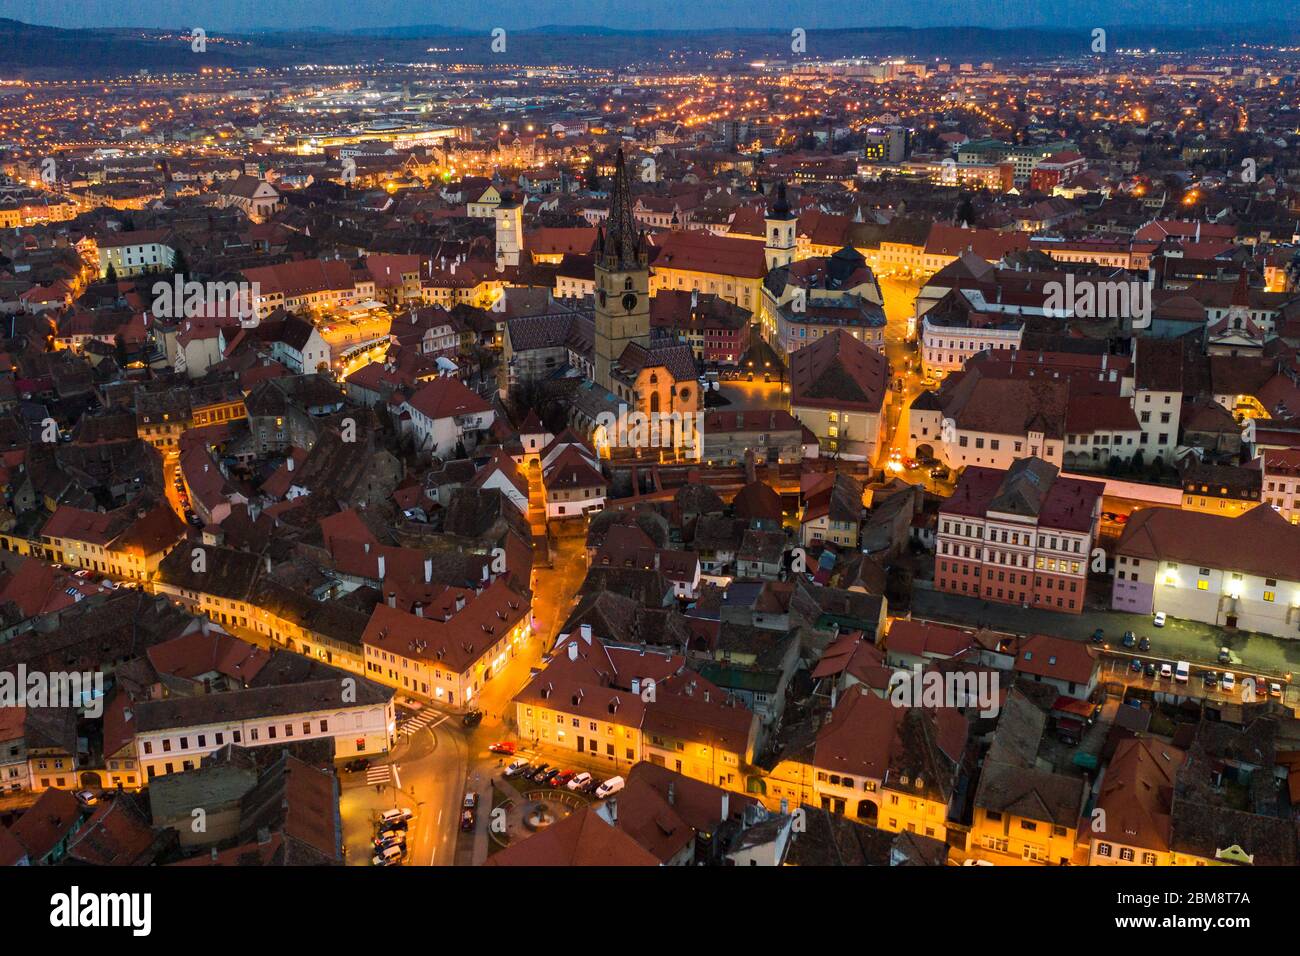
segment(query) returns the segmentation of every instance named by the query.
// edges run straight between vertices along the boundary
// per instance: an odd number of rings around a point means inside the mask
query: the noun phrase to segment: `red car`
[[[489,751],[495,753],[505,755],[514,755],[516,751],[517,745],[515,742],[507,741],[499,741],[488,746]]]
[[[575,775],[575,771],[569,770],[565,770],[553,779],[550,784],[553,788],[563,788]]]

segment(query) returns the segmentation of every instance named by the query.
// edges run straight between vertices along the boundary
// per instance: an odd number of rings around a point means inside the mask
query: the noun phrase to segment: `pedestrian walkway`
[[[366,772],[366,781],[368,785],[377,785],[386,784],[391,781],[391,765],[385,764],[383,765],[369,767]]]
[[[408,736],[414,735],[444,715],[432,709],[426,709],[403,721],[399,729],[399,733]]]

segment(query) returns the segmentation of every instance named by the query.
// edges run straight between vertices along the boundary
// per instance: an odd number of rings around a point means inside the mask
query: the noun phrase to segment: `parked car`
[[[1280,684],[1276,682],[1271,682],[1268,684],[1269,696],[1275,698],[1282,698],[1283,694],[1282,688]]]
[[[1137,673],[1141,673],[1144,665],[1140,659],[1134,658],[1130,664],[1130,670]]]
[[[1166,612],[1160,611],[1155,614],[1153,621],[1155,627],[1164,627],[1167,619]]]
[[[942,466],[934,466],[929,473],[931,478],[938,480],[943,480],[947,478],[947,469]]]
[[[466,831],[473,830],[476,823],[476,811],[473,809],[464,809],[461,815],[461,830]]]
[[[1096,628],[1092,634],[1090,639],[1093,644],[1103,644],[1105,635],[1103,628]]]
[[[550,770],[550,766],[545,763],[541,763],[528,775],[528,779],[535,783],[540,783]]]
[[[544,774],[537,782],[543,786],[549,787],[554,785],[555,779],[560,775],[561,771],[557,768],[552,768]]]
[[[507,766],[504,773],[505,778],[512,778],[521,774],[527,773],[531,768],[529,761],[523,758],[517,758]]]
[[[1182,683],[1188,682],[1190,674],[1190,667],[1187,661],[1178,661],[1175,666],[1174,672],[1176,681]]]
[[[1125,631],[1122,638],[1122,646],[1127,649],[1130,649],[1136,646],[1137,642],[1136,637],[1132,631]]]
[[[1220,686],[1223,691],[1228,694],[1234,693],[1236,688],[1236,682],[1235,675],[1231,672],[1224,671],[1220,681]]]
[[[367,758],[356,758],[345,763],[343,768],[345,772],[354,773],[363,772],[369,768],[370,762]]]
[[[1203,672],[1203,684],[1205,688],[1212,689],[1217,687],[1218,680],[1218,676],[1216,672],[1211,670]]]
[[[517,744],[511,741],[501,741],[490,744],[488,748],[490,752],[506,755],[512,755],[516,752]]]
[[[592,781],[592,775],[587,772],[581,772],[572,777],[566,784],[567,789],[576,792],[582,792],[584,787]]]
[[[1149,652],[1151,648],[1151,642],[1149,638],[1144,636],[1139,640],[1138,647],[1139,651],[1144,652]]]
[[[400,862],[404,854],[404,847],[401,845],[391,845],[379,851],[372,859],[372,864],[378,866],[385,866],[394,865]]]
[[[603,799],[622,790],[625,785],[625,779],[621,776],[616,776],[607,780],[598,787],[595,792],[597,799]]]
[[[463,802],[463,809],[475,809],[478,804],[479,796],[476,792],[470,791],[465,794]]]
[[[1085,729],[1082,722],[1074,718],[1061,718],[1056,721],[1055,728],[1057,739],[1068,746],[1076,746],[1081,742]]]
[[[575,777],[575,772],[571,770],[565,770],[557,775],[550,783],[556,788],[567,787],[567,784]]]
[[[1170,679],[1172,676],[1172,666],[1168,663],[1164,663],[1160,665],[1160,677],[1163,679]]]
[[[1218,652],[1217,659],[1219,663],[1231,663],[1231,653],[1228,647],[1222,645]]]
[[[1144,668],[1144,673],[1146,677],[1151,678],[1155,677],[1157,673],[1157,665],[1153,662],[1148,661]]]
[[[397,845],[405,845],[406,831],[391,829],[382,831],[375,837],[374,844],[376,850],[381,850],[387,847]]]
[[[482,711],[476,709],[467,712],[463,717],[463,725],[467,727],[475,727],[480,723],[483,717]]]
[[[76,793],[76,799],[85,807],[95,807],[99,802],[99,797],[92,791],[87,789]]]
[[[395,808],[383,812],[380,817],[380,823],[387,824],[408,821],[414,818],[414,812],[409,808]]]

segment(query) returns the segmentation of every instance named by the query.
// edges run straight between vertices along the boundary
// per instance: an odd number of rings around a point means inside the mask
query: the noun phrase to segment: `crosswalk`
[[[431,709],[426,709],[404,720],[399,729],[399,733],[407,736],[411,736],[427,727],[441,716],[435,711]]]
[[[377,785],[386,784],[391,781],[391,766],[387,764],[366,768],[366,779],[367,785]]]

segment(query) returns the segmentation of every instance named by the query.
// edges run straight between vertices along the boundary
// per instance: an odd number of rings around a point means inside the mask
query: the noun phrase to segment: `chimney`
[[[634,676],[631,680],[631,692],[635,695],[639,695],[640,691],[640,679]]]
[[[368,554],[370,550],[370,545],[368,541],[363,544],[364,549],[364,553]]]
[[[414,612],[416,617],[420,618],[424,618],[423,609],[423,605],[418,603],[414,605]]]
[[[576,642],[570,641],[568,647],[568,657],[570,661],[576,661],[578,657],[578,647]]]
[[[612,825],[617,825],[618,815],[618,802],[616,797],[611,797],[606,800],[606,805]]]
[[[272,571],[272,562],[271,557],[267,554],[265,561],[266,573],[269,575]]]
[[[456,599],[455,606],[455,611],[460,612],[465,606],[465,599],[463,595],[458,595]]]
[[[590,642],[592,638],[592,632],[590,624],[585,623],[580,625],[580,636],[586,641]]]
[[[424,562],[424,580],[426,584],[431,583],[433,561],[432,563],[432,558],[426,558]]]
[[[730,807],[729,806],[729,792],[723,791],[721,798],[721,820],[724,821],[728,819]]]
[[[385,556],[381,554],[378,557],[377,562],[378,578],[382,581],[385,576]]]
[[[295,461],[292,455],[287,459],[286,466],[288,471],[293,473],[295,466]]]
[[[388,605],[391,609],[396,607],[396,596],[395,592],[390,592],[388,596]]]
[[[668,783],[667,792],[667,801],[670,806],[675,805],[675,782],[670,780]]]

